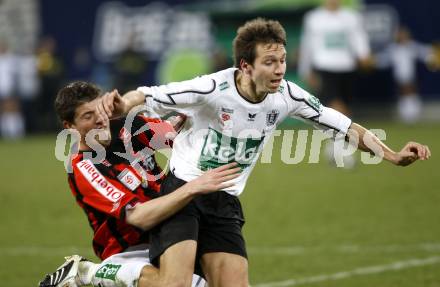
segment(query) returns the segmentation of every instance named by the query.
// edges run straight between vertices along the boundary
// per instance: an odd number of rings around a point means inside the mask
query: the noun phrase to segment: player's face
[[[256,93],[273,93],[277,91],[285,74],[286,68],[286,51],[284,45],[280,44],[257,44],[256,49],[256,57],[252,66],[251,76],[256,88]]]
[[[323,2],[324,6],[325,6],[329,9],[337,9],[339,8],[341,3],[340,4],[340,0],[326,0]]]
[[[90,131],[94,129],[98,129],[100,134],[99,139],[96,134],[95,138],[101,145],[107,146],[110,142],[111,137],[110,132],[109,124],[104,122],[97,114],[96,107],[98,103],[98,99],[83,104],[77,107],[75,113],[74,120],[72,124],[65,124],[66,127],[76,129],[80,133],[81,137],[81,143],[84,149],[85,148],[89,147],[85,139],[87,135]]]

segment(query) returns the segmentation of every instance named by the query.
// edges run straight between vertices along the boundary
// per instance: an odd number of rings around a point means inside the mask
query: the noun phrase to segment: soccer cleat
[[[81,261],[86,261],[88,260],[78,255],[74,255],[66,257],[65,256],[66,262],[58,268],[55,272],[51,274],[47,274],[43,280],[39,283],[39,287],[79,287],[75,279],[78,273],[78,266]]]

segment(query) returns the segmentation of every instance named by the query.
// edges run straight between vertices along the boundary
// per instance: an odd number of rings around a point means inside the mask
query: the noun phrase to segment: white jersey
[[[237,69],[231,68],[216,73],[196,78],[192,80],[153,87],[141,87],[137,89],[146,95],[146,105],[160,115],[164,115],[172,111],[176,111],[186,114],[188,118],[183,129],[175,139],[170,164],[171,171],[179,178],[189,181],[201,175],[203,171],[236,161],[242,168],[242,173],[235,181],[235,186],[226,190],[230,194],[238,196],[243,190],[247,180],[263,148],[265,142],[280,123],[287,117],[301,118],[317,124],[323,129],[332,129],[346,133],[351,123],[350,119],[335,110],[322,106],[317,99],[293,83],[283,80],[277,92],[268,94],[262,102],[252,104],[240,95],[237,89],[234,75]]]
[[[363,27],[360,15],[351,10],[343,8],[333,11],[323,8],[317,8],[306,14],[301,41],[299,65],[299,72],[301,76],[306,77],[313,67],[322,70],[332,72],[348,72],[356,69],[357,59],[361,59],[367,57],[370,51],[367,34]]]

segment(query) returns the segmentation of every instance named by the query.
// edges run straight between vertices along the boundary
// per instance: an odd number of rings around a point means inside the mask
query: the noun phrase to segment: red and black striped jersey
[[[131,246],[149,242],[148,233],[126,223],[125,218],[125,212],[126,208],[149,200],[158,196],[160,185],[164,176],[154,157],[154,150],[171,146],[171,141],[167,139],[168,133],[174,131],[173,127],[166,122],[141,116],[136,116],[131,125],[127,125],[124,118],[110,122],[112,139],[110,144],[106,149],[105,159],[96,163],[97,152],[80,152],[72,156],[72,172],[68,174],[68,179],[71,190],[81,208],[85,211],[90,225],[94,232],[93,247],[96,254],[99,258],[104,259],[114,254],[119,253]]]

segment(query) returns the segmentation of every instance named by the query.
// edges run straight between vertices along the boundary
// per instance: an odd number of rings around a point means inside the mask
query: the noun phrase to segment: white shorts
[[[98,268],[92,281],[93,286],[114,287],[115,283],[124,283],[128,287],[137,287],[137,283],[143,267],[151,264],[149,258],[149,249],[143,249],[141,250],[127,251],[113,255],[102,261]],[[192,287],[205,287],[205,280],[202,278],[194,274],[193,276]]]

